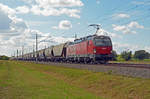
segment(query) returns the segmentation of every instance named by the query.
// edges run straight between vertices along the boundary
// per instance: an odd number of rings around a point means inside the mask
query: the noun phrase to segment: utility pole
[[[22,47],[22,58],[23,60],[24,50],[24,44]]]
[[[18,59],[18,48],[17,50],[17,61]]]
[[[37,54],[38,48],[38,36],[36,32],[36,63],[38,60],[38,55],[37,57],[38,52]]]
[[[77,39],[77,34],[75,32],[75,39]]]
[[[14,52],[14,59],[15,57],[15,50]]]
[[[18,59],[20,55],[20,50],[18,50]]]
[[[33,45],[33,59],[35,58],[35,54],[34,47],[34,43]]]
[[[22,56],[22,53],[20,49],[20,56]]]

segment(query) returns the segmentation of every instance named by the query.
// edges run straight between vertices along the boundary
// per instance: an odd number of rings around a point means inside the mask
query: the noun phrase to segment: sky
[[[38,33],[38,50],[52,45],[56,45],[65,42],[74,40],[76,34],[78,38],[95,34],[96,29],[88,26],[91,24],[100,24],[101,27],[98,33],[100,35],[107,35],[111,37],[113,45],[113,49],[117,51],[117,53],[121,53],[123,51],[133,51],[133,53],[138,50],[145,50],[150,53],[150,0],[0,0],[0,55],[7,55],[9,56],[16,55],[17,49],[18,49],[20,55],[23,48],[25,53],[33,51],[33,47],[35,50],[35,38]]]

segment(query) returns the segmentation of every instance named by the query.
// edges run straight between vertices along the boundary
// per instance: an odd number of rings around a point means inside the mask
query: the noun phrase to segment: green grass
[[[150,64],[150,59],[146,59],[142,60],[136,59],[133,57],[133,54],[131,60],[127,61],[124,60],[121,56],[122,55],[118,55],[117,57],[117,61],[112,61],[113,64],[114,62],[117,63],[129,63],[142,64]]]
[[[97,73],[86,70],[82,70],[58,66],[54,66],[39,64],[23,62],[9,61],[0,61],[0,99],[102,99],[101,96],[104,99],[150,99],[150,79],[135,78],[116,75],[112,75],[111,73]]]
[[[128,61],[123,60],[113,61],[110,62],[112,63],[127,63],[140,64],[150,64],[150,59],[146,59],[142,60],[133,59]]]
[[[49,74],[36,70],[31,67],[28,66],[32,64],[24,64],[15,62],[1,61],[0,62],[0,99],[90,99],[94,98],[97,99],[101,99],[100,97],[95,95],[95,94],[89,92],[82,88],[77,87],[70,84]]]

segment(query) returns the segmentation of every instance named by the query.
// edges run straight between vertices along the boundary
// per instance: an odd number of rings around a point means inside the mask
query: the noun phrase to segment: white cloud
[[[35,27],[48,24],[50,23],[47,21],[27,21],[27,22],[29,26],[29,27],[33,27],[31,26]]]
[[[76,24],[80,25],[82,23],[79,22]]]
[[[0,10],[4,12],[4,13],[9,15],[9,17],[15,15],[16,11],[14,9],[10,8],[7,6],[0,3]]]
[[[27,6],[20,6],[16,8],[16,12],[19,13],[24,14],[29,13],[30,10],[29,9]]]
[[[118,14],[115,14],[114,17],[117,18],[130,18],[130,15],[122,13]]]
[[[80,9],[77,9],[80,7],[84,5],[82,1],[80,0],[34,0],[36,1],[30,0],[26,0],[28,1],[22,0],[25,2],[30,3],[28,4],[32,7],[30,8],[26,6],[20,6],[16,8],[17,13],[20,13],[25,14],[30,12],[36,15],[51,16],[57,16],[66,15],[70,17],[76,18],[80,18],[79,12],[80,14]]]
[[[126,29],[126,26],[121,26],[113,24],[112,27],[113,25],[113,30],[117,31],[121,31]]]
[[[98,35],[107,35],[114,38],[123,38],[121,36],[111,32],[109,32],[103,29],[100,29],[97,34]]]
[[[132,21],[132,22],[128,24],[129,29],[130,28],[134,28],[143,29],[145,27],[141,25],[140,26],[138,22]]]
[[[36,15],[51,16],[55,16],[66,15],[70,17],[79,18],[81,17],[77,14],[80,13],[80,10],[75,9],[61,8],[47,8],[43,9],[41,8],[37,5],[33,5],[31,9],[31,12]]]
[[[0,9],[1,7],[0,12],[0,20],[1,18],[0,27],[0,33],[8,33],[17,32],[18,31],[18,27],[22,27],[25,28],[26,26],[24,22],[20,19],[15,16],[15,11],[7,6],[2,4],[0,4]]]
[[[144,49],[145,50],[148,52],[150,52],[150,46],[145,46]]]
[[[57,7],[75,7],[79,6],[79,7],[84,5],[81,0],[35,0],[38,5],[43,8]]]
[[[35,44],[35,34],[37,33],[39,38],[38,39],[39,42],[42,38],[40,37],[45,36],[45,34],[37,30],[25,29],[23,30],[22,30],[20,34],[14,35],[8,35],[10,36],[6,35],[4,35],[6,36],[2,35],[2,39],[0,34],[0,41],[1,42],[0,44],[2,48],[0,50],[0,55],[4,55],[2,54],[9,55],[10,55],[15,52],[14,51],[16,52],[17,49],[21,50],[23,45],[24,45],[26,54],[28,51],[29,53],[29,48],[31,52],[32,50],[30,49],[33,49],[33,44]],[[5,51],[4,48],[7,48]],[[3,38],[7,37],[6,38],[6,39]]]
[[[20,18],[14,17],[10,18],[13,20],[11,24],[10,23],[10,27],[16,30],[17,31],[23,30],[27,28],[28,28],[28,27],[25,21],[24,21]]]
[[[146,6],[150,5],[150,1],[132,1],[132,4],[139,5],[148,5]]]
[[[136,29],[142,29],[145,27],[143,26],[138,23],[139,22],[133,21],[128,24],[126,25],[117,25],[113,24],[113,26],[112,24],[113,30],[118,31],[120,31],[124,33],[125,34],[136,34],[135,28]]]
[[[68,9],[64,8],[60,10],[61,15],[62,14],[65,14],[69,16],[70,17],[79,18],[81,17],[77,14],[80,13],[80,10],[74,9]]]
[[[60,43],[64,43],[70,41],[74,41],[74,38],[66,38],[59,36],[61,37],[56,37],[52,36],[52,37],[48,39],[51,40],[53,42]]]
[[[30,9],[32,13],[36,15],[40,15],[41,14],[41,10],[39,6],[35,5],[32,5],[32,8]]]
[[[96,0],[96,3],[99,4],[100,4],[100,0]]]
[[[66,20],[61,20],[63,21],[60,21],[58,26],[54,26],[51,28],[56,29],[60,29],[67,30],[73,27],[72,26],[72,25],[70,21]]]
[[[27,39],[24,38],[29,35],[30,35],[31,32],[32,31],[29,31],[30,33],[27,34],[26,29],[27,31],[28,27],[26,23],[27,22],[25,22],[20,18],[19,18],[14,14],[16,13],[14,9],[8,7],[8,6],[1,4],[0,5],[0,20],[1,18],[0,25],[0,44],[1,48],[0,50],[0,54],[11,55],[9,54],[13,52],[12,51],[17,49],[22,46],[22,45]],[[28,41],[28,44],[31,44],[31,42],[29,43]]]
[[[36,1],[34,0],[21,0],[24,2],[28,4],[30,4]]]

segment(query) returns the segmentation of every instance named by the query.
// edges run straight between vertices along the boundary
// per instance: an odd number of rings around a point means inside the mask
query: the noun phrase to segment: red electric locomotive
[[[111,40],[109,36],[99,35],[101,36],[96,35],[93,35],[89,36],[82,38],[74,40],[74,42],[70,43],[67,48],[67,56],[66,54],[67,60],[79,62],[83,62],[88,63],[88,62],[101,63],[105,63],[110,60],[111,60],[112,56],[112,44]]]

